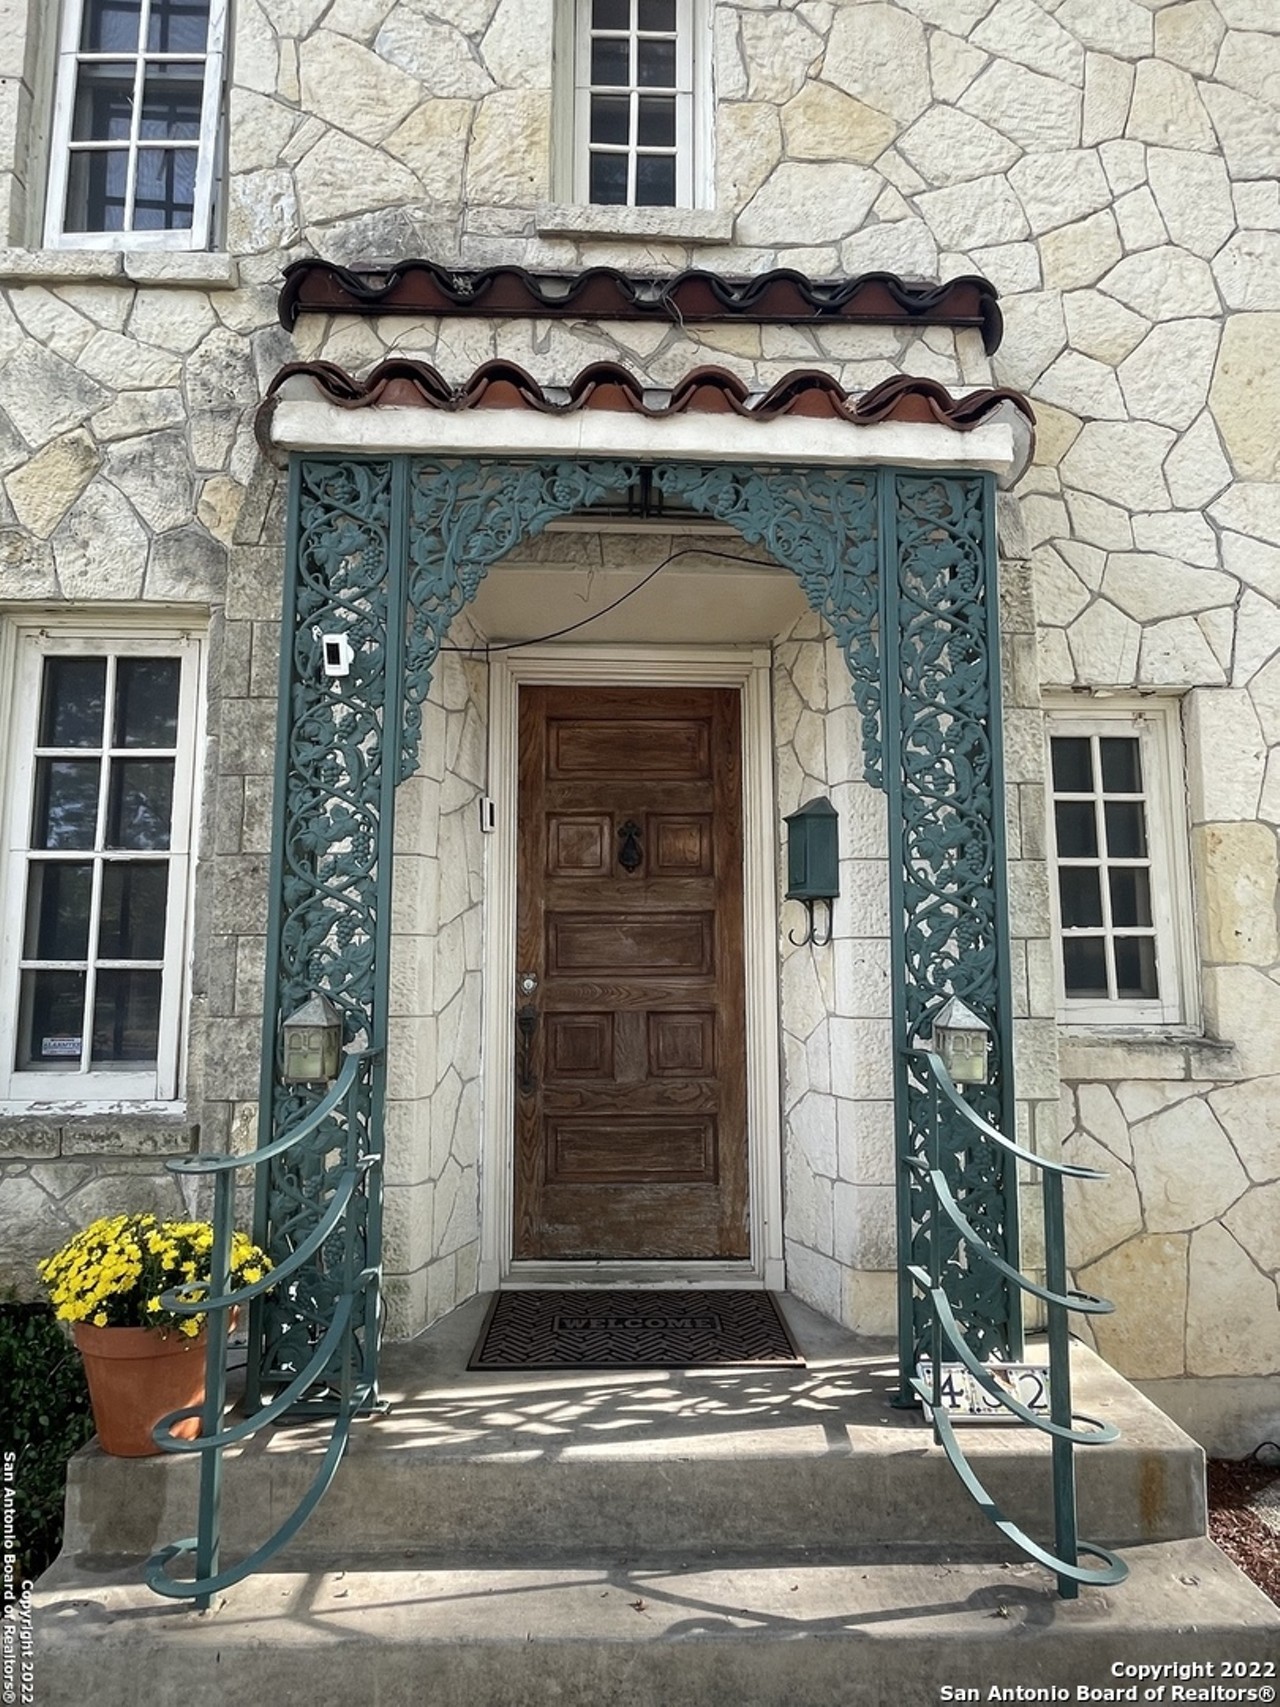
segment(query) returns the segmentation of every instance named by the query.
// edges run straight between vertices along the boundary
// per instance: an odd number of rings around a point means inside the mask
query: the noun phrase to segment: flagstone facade
[[[11,693],[18,630],[45,617],[164,625],[203,637],[201,759],[181,1093],[160,1107],[5,1105],[0,1113],[0,1219],[6,1278],[29,1289],[32,1261],[93,1212],[179,1200],[164,1155],[252,1144],[257,1094],[284,519],[283,478],[254,437],[255,410],[284,363],[321,357],[361,376],[391,353],[428,361],[453,385],[498,356],[552,388],[606,358],[658,389],[711,362],[762,391],[796,368],[819,368],[855,392],[897,373],[1025,391],[1039,421],[1034,458],[1001,501],[1006,757],[1020,1091],[1030,1141],[1109,1174],[1071,1194],[1069,1245],[1080,1283],[1118,1303],[1094,1329],[1097,1347],[1215,1449],[1244,1452],[1280,1429],[1280,942],[1277,924],[1280,728],[1280,23],[1272,0],[878,0],[693,3],[705,139],[694,208],[583,207],[568,190],[564,11],[546,0],[235,0],[231,8],[225,162],[207,250],[41,247],[58,9],[39,0],[0,0],[0,542],[0,692]],[[894,1245],[884,800],[865,781],[846,668],[815,617],[796,615],[770,636],[777,814],[827,790],[841,814],[844,887],[830,949],[794,948],[788,908],[777,916],[785,1256],[790,1287],[868,1333],[892,1330]],[[392,1329],[413,1332],[475,1291],[483,1253],[485,848],[475,802],[491,788],[485,663],[450,653],[431,687],[419,773],[402,787],[397,835],[386,1229]],[[1182,786],[1172,824],[1189,849],[1188,976],[1178,1023],[1058,1025],[1043,712],[1117,703],[1171,703]],[[310,255],[375,271],[421,255],[447,266],[745,275],[789,267],[818,281],[878,270],[937,281],[978,272],[1000,292],[1004,340],[989,356],[976,329],[305,314],[288,333],[276,318],[282,266]],[[528,549],[544,569],[604,568],[599,536],[558,534]],[[20,903],[9,902],[2,1002],[14,1002]],[[657,559],[632,542],[627,568]]]

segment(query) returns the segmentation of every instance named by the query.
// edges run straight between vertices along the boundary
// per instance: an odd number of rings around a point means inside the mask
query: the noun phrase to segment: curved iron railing
[[[1128,1566],[1107,1548],[1078,1538],[1074,1448],[1113,1442],[1119,1434],[1113,1426],[1072,1411],[1068,1313],[1105,1314],[1115,1308],[1110,1302],[1069,1287],[1066,1262],[1063,1182],[1066,1177],[1099,1180],[1107,1176],[1095,1170],[1041,1158],[1007,1137],[967,1105],[938,1054],[920,1045],[910,1052],[925,1065],[930,1079],[931,1111],[927,1156],[904,1157],[904,1163],[925,1187],[933,1202],[927,1230],[928,1268],[909,1262],[907,1273],[926,1298],[929,1309],[930,1379],[913,1370],[901,1371],[904,1382],[929,1408],[935,1435],[964,1486],[993,1526],[1030,1558],[1057,1574],[1059,1595],[1077,1597],[1080,1585],[1111,1586],[1128,1577]],[[1055,1545],[1051,1552],[1003,1514],[966,1459],[941,1399],[944,1353],[963,1365],[986,1392],[1018,1419],[1051,1437]],[[968,1346],[944,1287],[943,1224],[961,1236],[966,1262],[979,1261],[1046,1305],[1049,1417],[1039,1416],[1000,1385]],[[971,1143],[996,1145],[1014,1162],[1025,1162],[1040,1171],[1043,1192],[1046,1284],[1042,1286],[1020,1273],[989,1247],[961,1210],[941,1167],[943,1121],[958,1121]],[[1080,1565],[1080,1554],[1103,1561],[1099,1568]]]
[[[359,1152],[361,1122],[355,1117],[361,1077],[381,1051],[367,1048],[350,1052],[327,1094],[295,1129],[249,1154],[174,1160],[167,1167],[180,1174],[213,1177],[213,1237],[209,1286],[179,1286],[162,1295],[163,1307],[181,1314],[208,1314],[204,1404],[169,1413],[153,1428],[153,1437],[162,1451],[201,1455],[197,1533],[159,1549],[147,1563],[146,1584],[168,1598],[193,1600],[198,1610],[208,1609],[210,1597],[259,1569],[295,1536],[330,1485],[343,1456],[354,1416],[376,1401],[375,1347],[357,1337],[357,1305],[379,1286],[379,1266],[356,1266],[364,1248],[350,1212],[368,1175],[381,1167],[381,1154]],[[336,1399],[331,1437],[311,1485],[288,1517],[263,1544],[235,1565],[220,1569],[222,1472],[224,1450],[247,1439],[297,1405],[320,1382]],[[317,1258],[338,1264],[343,1279],[333,1316],[302,1370],[254,1414],[231,1426],[222,1426],[227,1398],[226,1347],[230,1312],[277,1288]],[[341,1110],[346,1120],[342,1131],[335,1128],[333,1148],[344,1152],[329,1201],[308,1237],[257,1282],[229,1291],[236,1173],[258,1168],[314,1135]],[[172,1428],[195,1415],[201,1419],[201,1433],[192,1441],[175,1437]],[[177,1578],[169,1569],[175,1560],[194,1558],[194,1578]]]

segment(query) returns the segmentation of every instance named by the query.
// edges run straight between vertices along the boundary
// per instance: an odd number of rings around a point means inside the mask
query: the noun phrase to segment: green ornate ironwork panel
[[[735,528],[751,544],[763,544],[775,559],[795,573],[812,608],[826,620],[845,656],[860,717],[867,781],[882,787],[880,716],[882,686],[877,644],[878,477],[872,472],[816,469],[780,471],[688,464],[663,464],[653,471],[660,490]]]
[[[401,771],[402,780],[416,771],[423,710],[438,650],[455,616],[473,598],[486,571],[525,538],[541,532],[549,522],[599,502],[610,492],[624,490],[636,480],[636,465],[605,462],[500,465],[469,461],[413,462],[410,491],[409,592],[410,616],[407,655],[407,693]]]
[[[326,1085],[283,1085],[279,1071],[279,1022],[317,990],[327,994],[343,1016],[346,1042],[363,1042],[375,1053],[385,1046],[389,910],[381,901],[389,885],[395,774],[383,755],[398,752],[403,691],[403,581],[406,468],[394,458],[369,462],[295,458],[290,473],[291,524],[283,616],[270,913],[268,931],[260,1144],[272,1143],[304,1121],[325,1095]],[[360,1125],[358,1154],[366,1156],[380,1148],[385,1074],[382,1054],[370,1053],[353,1098],[306,1141],[264,1168],[255,1208],[256,1234],[279,1264],[319,1226],[343,1170],[347,1119]],[[251,1337],[250,1402],[264,1385],[282,1386],[305,1367],[331,1321],[343,1278],[338,1252],[325,1246],[289,1286],[263,1303]],[[380,1181],[375,1167],[353,1212],[359,1270],[376,1270],[379,1260]],[[378,1295],[371,1285],[353,1323],[361,1365],[370,1363],[377,1328]],[[351,647],[346,675],[325,674],[324,636],[342,635]]]
[[[897,1050],[895,1095],[899,1157],[922,1157],[933,1114],[931,1086],[909,1048],[928,1039],[933,1015],[950,995],[958,995],[992,1027],[991,1083],[966,1092],[974,1110],[1007,1134],[1014,1131],[1009,958],[1000,708],[1000,670],[992,479],[986,475],[921,476],[899,473],[886,478],[881,502],[886,565],[882,581],[882,632],[894,638],[885,651],[885,753],[890,832],[891,937]],[[1021,1328],[1017,1295],[994,1269],[969,1262],[964,1244],[952,1227],[933,1229],[934,1209],[923,1186],[899,1165],[900,1348],[905,1379],[914,1367],[927,1325],[928,1300],[913,1300],[905,1265],[926,1263],[929,1237],[936,1232],[944,1247],[943,1284],[968,1342],[979,1355],[1020,1356]],[[955,1115],[943,1120],[941,1168],[965,1215],[999,1257],[1019,1265],[1015,1171],[998,1148],[975,1140]]]
[[[425,701],[443,637],[492,564],[549,523],[632,483],[638,470],[625,462],[486,463],[473,459],[341,459],[295,458],[284,618],[262,1097],[264,1144],[295,1127],[319,1104],[322,1088],[279,1084],[278,1020],[319,989],[345,1014],[347,1039],[371,1049],[354,1106],[362,1154],[377,1153],[381,1140],[389,950],[392,826],[396,783],[416,769]],[[812,607],[827,621],[847,661],[863,737],[867,778],[886,789],[893,916],[895,1035],[906,1046],[924,1035],[936,1004],[957,993],[993,1025],[995,1080],[975,1106],[1012,1131],[1012,1090],[991,479],[829,469],[777,470],[664,463],[653,470],[659,489],[732,526],[796,574]],[[281,1258],[319,1225],[337,1173],[347,1117],[337,1115],[275,1166],[257,1201],[257,1234]],[[262,1312],[254,1331],[250,1385],[283,1383],[304,1367],[334,1310],[333,1266],[320,1259]],[[1013,1180],[958,1132],[948,1137],[947,1176],[965,1213],[1011,1264],[1018,1260]],[[945,1272],[948,1294],[975,1350],[1016,1350],[1020,1334],[1015,1305],[1002,1281],[977,1277],[953,1239]],[[920,1153],[930,1110],[904,1052],[896,1085],[900,1156]],[[921,1251],[932,1211],[901,1168],[899,1191],[900,1268]],[[380,1179],[373,1168],[360,1224],[365,1268],[377,1275]],[[377,1285],[371,1285],[355,1332],[368,1370],[376,1339]],[[349,673],[326,676],[322,655],[325,634],[343,634],[352,646]],[[912,1366],[921,1330],[906,1286],[902,1307],[904,1371]]]

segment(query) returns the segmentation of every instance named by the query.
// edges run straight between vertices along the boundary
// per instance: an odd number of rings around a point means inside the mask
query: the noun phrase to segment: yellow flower
[[[93,1324],[99,1327],[106,1327],[108,1322],[107,1313],[100,1311],[93,1316]]]

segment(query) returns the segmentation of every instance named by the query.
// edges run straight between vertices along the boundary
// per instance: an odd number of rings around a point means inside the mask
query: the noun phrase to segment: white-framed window
[[[227,0],[65,0],[61,23],[50,158],[45,246],[183,250],[204,249],[209,243],[222,100]]]
[[[1179,710],[1177,700],[1153,698],[1048,708],[1049,780],[1049,833],[1060,1018],[1068,1023],[1109,1026],[1167,1026],[1193,1023],[1194,986],[1190,884]]]
[[[692,207],[698,204],[705,167],[705,131],[709,118],[709,92],[704,86],[707,51],[697,52],[704,35],[699,0],[574,0],[573,155],[573,199],[579,203],[639,207]]]
[[[6,746],[7,792],[2,878],[3,929],[0,933],[0,1101],[9,1105],[175,1101],[183,1039],[201,650],[199,638],[168,631],[89,634],[44,626],[16,629]]]

